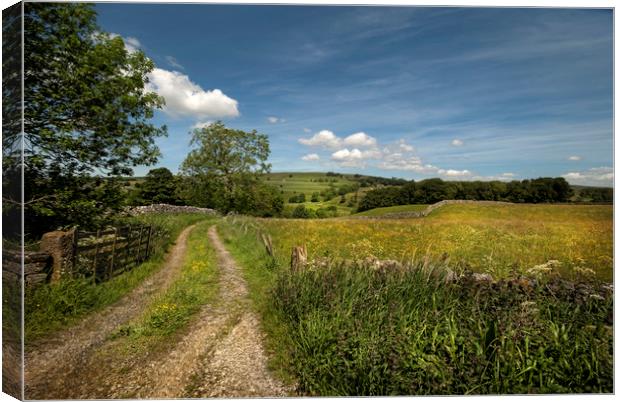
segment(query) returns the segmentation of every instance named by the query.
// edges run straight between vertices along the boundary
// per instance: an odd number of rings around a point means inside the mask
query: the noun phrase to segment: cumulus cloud
[[[451,145],[454,146],[459,147],[465,144],[464,143],[462,140],[458,139],[454,139],[451,141]]]
[[[438,169],[437,172],[440,175],[448,177],[465,177],[470,176],[473,174],[468,170],[458,170],[450,169],[446,170],[444,169]]]
[[[341,139],[335,135],[332,131],[328,130],[322,130],[307,139],[303,138],[298,139],[300,143],[307,146],[319,147],[330,148],[332,149],[340,147]]]
[[[376,148],[377,144],[376,139],[363,132],[358,132],[350,135],[344,138],[339,137],[329,130],[322,130],[308,138],[300,138],[299,142],[304,145],[309,146],[321,147],[329,149],[336,149],[344,147],[365,148]]]
[[[609,167],[598,167],[596,168],[592,168],[585,171],[568,172],[562,176],[571,184],[596,185],[612,185],[614,177],[613,168]]]
[[[348,146],[361,147],[373,147],[377,145],[376,139],[370,136],[363,132],[358,132],[348,136],[342,141],[344,145]]]
[[[311,154],[304,155],[301,159],[305,161],[316,161],[320,160],[320,156],[319,155],[315,153],[311,153]]]
[[[568,160],[573,161],[579,161],[583,158],[580,156],[572,155],[574,156],[570,156],[569,155]]]
[[[159,68],[155,68],[148,76],[149,80],[146,89],[157,93],[165,98],[166,104],[163,110],[168,114],[175,117],[190,116],[201,118],[209,117],[214,118],[218,118],[235,117],[239,116],[238,106],[238,102],[224,94],[221,90],[217,89],[205,91],[197,84],[191,81],[188,76],[176,71],[169,71]]]
[[[277,116],[269,116],[267,119],[270,124],[274,124],[281,123],[285,122],[285,119],[276,117]]]
[[[335,152],[331,154],[331,159],[337,162],[344,167],[365,167],[365,162],[363,153],[359,149],[355,148],[351,150],[345,148]]]

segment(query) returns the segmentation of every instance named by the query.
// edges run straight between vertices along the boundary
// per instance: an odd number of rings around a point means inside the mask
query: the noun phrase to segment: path
[[[214,225],[209,230],[209,238],[216,252],[220,270],[218,300],[213,304],[204,306],[186,330],[179,334],[169,348],[135,357],[122,356],[117,353],[112,340],[81,361],[80,367],[75,367],[70,387],[65,387],[61,393],[40,395],[49,398],[109,399],[116,398],[178,398],[286,396],[291,394],[291,390],[272,377],[267,369],[267,361],[262,344],[263,337],[258,319],[251,308],[246,285],[241,275],[239,268],[220,240]]]
[[[177,276],[182,266],[186,252],[187,238],[195,225],[191,225],[182,231],[176,240],[175,245],[168,254],[161,269],[149,277],[130,293],[114,304],[99,312],[92,314],[77,325],[54,335],[50,338],[35,343],[25,357],[25,393],[27,399],[51,399],[65,394],[67,381],[80,374],[81,367],[86,359],[116,328],[142,313],[152,298],[168,288]]]

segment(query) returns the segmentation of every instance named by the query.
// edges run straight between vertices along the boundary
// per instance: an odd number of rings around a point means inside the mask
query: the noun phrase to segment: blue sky
[[[168,125],[169,137],[157,141],[163,154],[159,164],[176,172],[188,151],[191,127],[218,120],[233,128],[255,130],[270,136],[272,171],[340,171],[413,179],[440,177],[449,180],[499,179],[504,180],[563,175],[572,184],[613,185],[613,105],[612,10],[563,9],[261,6],[97,3],[99,25],[106,31],[123,36],[129,50],[140,48],[158,66],[151,75],[150,88],[166,98],[166,109],[156,113],[155,123]],[[151,167],[139,167],[135,174],[142,175]]]

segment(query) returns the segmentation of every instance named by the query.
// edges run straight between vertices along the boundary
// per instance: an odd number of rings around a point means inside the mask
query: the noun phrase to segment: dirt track
[[[246,285],[235,262],[220,240],[214,225],[209,230],[209,239],[216,251],[220,270],[218,299],[213,305],[205,305],[184,331],[172,337],[174,341],[167,347],[135,354],[118,353],[115,340],[110,340],[109,336],[116,328],[142,313],[152,297],[166,289],[175,279],[183,263],[187,238],[192,227],[183,231],[166,261],[166,266],[124,299],[100,313],[89,317],[80,324],[46,341],[26,357],[27,399],[81,399],[210,397],[287,396],[292,391],[271,377],[266,367],[266,359],[262,344],[263,337],[258,319],[251,310]]]

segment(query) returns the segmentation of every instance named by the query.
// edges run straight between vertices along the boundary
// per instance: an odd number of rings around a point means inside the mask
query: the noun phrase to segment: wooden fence
[[[147,259],[152,251],[156,234],[152,226],[142,225],[138,226],[129,226],[104,230],[99,230],[95,232],[76,230],[73,236],[73,274],[91,278],[95,283],[105,281],[131,269]]]

